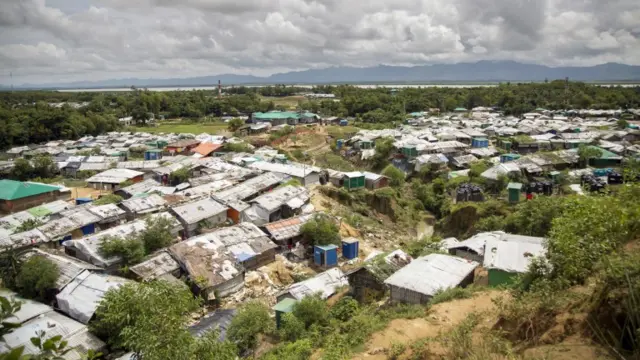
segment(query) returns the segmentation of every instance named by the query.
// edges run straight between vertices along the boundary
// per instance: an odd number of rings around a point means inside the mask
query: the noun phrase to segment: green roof
[[[276,304],[273,308],[276,311],[285,313],[289,313],[293,311],[293,307],[297,302],[296,300],[289,298],[285,298]]]
[[[257,119],[267,120],[272,119],[287,119],[291,118],[298,119],[300,118],[300,114],[296,112],[285,111],[279,112],[281,111],[275,111],[271,112],[265,112],[267,113],[257,112],[252,115]]]
[[[458,107],[453,110],[455,111],[467,111],[467,109],[463,107]]]
[[[588,147],[593,149],[597,149],[601,151],[601,156],[598,158],[603,159],[618,159],[622,157],[608,150],[595,146],[588,146]]]
[[[22,182],[10,180],[0,180],[0,200],[15,200],[27,197],[41,194],[55,191],[60,189],[59,187],[40,183],[28,182]]]
[[[36,217],[43,217],[48,215],[52,213],[51,210],[48,209],[42,206],[38,206],[27,210],[28,213]]]
[[[518,183],[509,183],[507,187],[507,189],[516,189],[518,190],[522,189],[523,185],[524,184]]]
[[[147,149],[149,150],[145,150],[145,152],[154,153],[160,153],[164,151],[160,149]]]

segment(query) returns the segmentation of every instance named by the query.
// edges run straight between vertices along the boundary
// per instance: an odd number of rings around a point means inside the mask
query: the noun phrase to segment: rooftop
[[[200,200],[172,208],[178,217],[188,224],[194,224],[218,214],[222,212],[226,212],[228,208],[210,198],[206,198],[201,200]]]
[[[389,277],[385,282],[386,284],[414,291],[429,296],[433,296],[439,291],[458,286],[479,264],[475,262],[452,256],[439,254],[431,254],[416,259]]]
[[[8,180],[0,180],[0,200],[16,200],[28,197],[60,190],[60,186],[56,186],[33,182],[21,182],[12,180]]]

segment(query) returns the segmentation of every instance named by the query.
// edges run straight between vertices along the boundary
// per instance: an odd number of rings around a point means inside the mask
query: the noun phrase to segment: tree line
[[[592,108],[603,109],[617,109],[640,108],[640,87],[602,87],[578,82],[552,81],[547,83],[501,84],[493,87],[453,88],[432,87],[395,89],[385,88],[366,89],[348,85],[327,85],[314,87],[310,89],[280,85],[257,88],[237,87],[225,89],[226,95],[220,98],[215,90],[174,91],[160,92],[136,89],[129,92],[80,92],[32,91],[0,92],[0,147],[4,147],[60,139],[73,139],[87,134],[94,135],[118,129],[118,118],[132,116],[136,124],[143,125],[152,117],[181,118],[197,120],[210,116],[216,117],[246,115],[256,112],[291,109],[262,96],[281,97],[301,92],[334,93],[339,100],[300,100],[294,108],[309,111],[325,116],[354,117],[364,122],[375,123],[402,122],[408,113],[436,109],[443,111],[451,111],[458,107],[470,109],[477,106],[494,107],[509,115],[520,115],[540,107],[552,110]],[[60,107],[50,106],[50,103],[77,103],[81,106],[64,105]]]

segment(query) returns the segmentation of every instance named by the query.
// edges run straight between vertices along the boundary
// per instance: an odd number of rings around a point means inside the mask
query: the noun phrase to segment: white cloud
[[[12,72],[16,83],[88,80],[129,77],[183,77],[233,73],[264,75],[276,72],[343,65],[360,66],[475,61],[486,59],[505,59],[552,65],[590,65],[610,61],[640,64],[640,4],[635,0],[616,0],[605,2],[597,0],[427,0],[165,0],[4,0],[0,12],[0,82],[9,83],[8,74]]]

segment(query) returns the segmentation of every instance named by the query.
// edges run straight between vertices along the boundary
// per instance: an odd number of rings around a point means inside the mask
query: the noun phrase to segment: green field
[[[154,133],[191,133],[196,135],[202,133],[217,134],[227,130],[227,124],[222,122],[208,123],[192,123],[170,122],[165,122],[156,127],[130,127],[129,129],[132,131]]]
[[[298,106],[299,102],[316,101],[314,100],[309,100],[304,96],[295,96],[277,97],[261,96],[261,101],[267,102],[272,101],[276,106],[280,105],[285,107],[289,109],[294,109]]]

